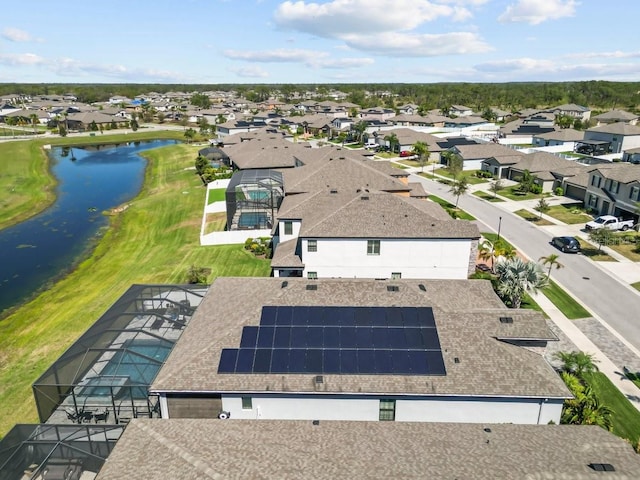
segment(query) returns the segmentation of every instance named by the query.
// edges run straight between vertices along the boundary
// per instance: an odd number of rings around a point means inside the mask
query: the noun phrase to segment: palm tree
[[[496,272],[498,276],[498,281],[497,292],[503,299],[510,308],[520,308],[525,293],[530,292],[534,293],[548,284],[547,279],[540,265],[534,262],[525,261],[519,257],[509,259],[501,259],[496,266]]]
[[[516,256],[516,250],[509,244],[500,240],[496,241],[495,243],[485,239],[479,244],[478,251],[479,258],[484,261],[491,260],[491,272],[495,274],[495,260],[500,258],[511,259]]]
[[[605,429],[610,431],[612,427],[612,419],[613,411],[607,406],[601,403],[600,400],[590,386],[585,386],[577,375],[565,372],[561,372],[561,377],[574,397],[565,401],[561,417],[561,423],[568,424],[597,425]]]
[[[366,121],[361,121],[356,123],[352,127],[355,132],[356,132],[357,136],[357,142],[361,144],[363,143],[363,138],[364,134],[366,131],[368,124]]]
[[[554,254],[550,254],[547,256],[540,257],[539,261],[541,261],[543,266],[549,265],[548,266],[547,279],[549,279],[552,268],[559,269],[565,266],[558,261],[560,255]]]
[[[424,170],[424,166],[428,160],[430,154],[429,151],[428,146],[425,142],[417,141],[413,146],[413,153],[418,156],[418,162],[421,167],[421,172],[425,171]]]
[[[581,351],[574,351],[570,352],[556,352],[553,356],[562,362],[561,370],[566,373],[570,373],[581,379],[585,373],[593,373],[598,371],[597,362],[592,355]]]
[[[397,145],[398,146],[399,145],[399,141],[396,134],[392,133],[384,137],[384,140],[389,143],[389,147],[391,152],[394,152]]]
[[[469,184],[466,176],[462,176],[458,179],[454,180],[449,191],[456,196],[456,200],[455,207],[457,209],[460,196],[466,193],[469,188]]]

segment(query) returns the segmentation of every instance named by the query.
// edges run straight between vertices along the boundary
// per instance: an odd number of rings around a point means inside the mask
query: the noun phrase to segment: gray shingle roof
[[[260,136],[224,149],[225,152],[236,166],[240,169],[286,168],[295,167],[297,158],[304,155],[308,149],[301,145],[282,138],[282,136],[266,136],[262,133]]]
[[[598,165],[590,169],[589,172],[599,171],[603,177],[617,181],[624,184],[635,182],[640,182],[640,166],[638,165],[627,163],[613,163],[611,164]]]
[[[594,117],[593,118],[599,121],[622,121],[627,122],[639,118],[638,115],[626,111],[620,110],[612,110],[601,114]]]
[[[166,420],[134,419],[129,424],[98,475],[97,480],[120,480],[128,477],[142,480],[164,478],[176,480],[220,478],[329,479],[464,479],[487,480],[539,479],[636,479],[640,468],[640,458],[625,441],[597,426],[558,425],[469,424],[405,422],[341,422],[321,421],[317,426],[308,421],[170,419]],[[608,463],[616,469],[612,472],[595,472],[588,464]]]
[[[217,374],[222,348],[239,348],[243,325],[259,325],[262,307],[266,305],[311,306],[377,306],[432,307],[445,363],[446,376],[376,375],[325,375],[322,393],[381,394],[407,394],[435,396],[519,396],[539,398],[568,398],[570,394],[560,378],[542,356],[527,349],[497,340],[496,336],[538,339],[553,338],[542,315],[532,311],[506,309],[487,280],[404,280],[382,281],[358,279],[320,279],[311,281],[298,278],[287,278],[287,285],[283,288],[281,278],[237,278],[219,277],[209,289],[193,317],[151,386],[151,391],[264,392],[292,392],[319,394],[310,375],[300,374],[279,375],[265,374]],[[498,317],[515,315],[513,326],[501,324]],[[317,285],[317,290],[305,290],[309,281]],[[387,285],[398,285],[398,291],[387,291]]]
[[[574,166],[574,163],[568,160],[559,157],[553,154],[545,152],[533,152],[535,153],[525,154],[520,161],[512,168],[521,171],[528,170],[533,173],[549,172],[558,169],[562,169],[570,166]]]
[[[462,158],[466,160],[477,159],[507,157],[518,156],[518,151],[502,145],[493,143],[484,143],[486,144],[460,145],[455,146]]]
[[[539,138],[547,140],[551,140],[567,142],[582,140],[584,137],[584,132],[576,130],[571,128],[568,128],[541,134],[535,135],[534,134],[534,138]]]
[[[624,135],[629,136],[640,135],[640,127],[623,122],[617,122],[615,123],[602,125],[600,126],[590,128],[585,132],[594,132],[614,134]]]
[[[439,204],[431,201],[399,196],[387,193],[362,191],[358,193],[353,190],[331,193],[327,190],[311,195],[295,195],[284,199],[278,214],[278,219],[302,219],[302,224],[299,236],[317,238],[452,238],[477,239],[480,235],[477,226],[471,222],[452,219]]]
[[[303,268],[304,266],[299,255],[296,254],[296,248],[298,243],[298,239],[293,239],[279,243],[276,248],[271,261],[271,268]]]

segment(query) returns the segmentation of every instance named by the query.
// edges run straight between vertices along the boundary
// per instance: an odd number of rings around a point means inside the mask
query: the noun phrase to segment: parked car
[[[567,236],[561,236],[557,237],[552,237],[551,244],[560,250],[564,253],[579,253],[581,250],[581,246],[579,242],[575,237]]]
[[[621,230],[625,231],[631,228],[634,228],[635,224],[636,223],[634,219],[624,219],[621,217],[617,217],[610,215],[605,215],[598,217],[593,221],[586,223],[585,228],[588,231],[602,228],[606,228],[610,230]]]
[[[399,155],[401,157],[408,157],[413,155],[413,152],[409,151],[401,151]]]

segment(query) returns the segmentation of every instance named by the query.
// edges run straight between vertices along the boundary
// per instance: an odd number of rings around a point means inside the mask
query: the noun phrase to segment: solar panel
[[[442,375],[446,373],[437,330],[431,307],[375,307],[265,306],[262,310],[259,326],[243,326],[239,349],[222,349],[217,373],[345,374]]]

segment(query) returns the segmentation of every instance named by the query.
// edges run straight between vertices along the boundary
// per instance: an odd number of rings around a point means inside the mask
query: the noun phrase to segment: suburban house
[[[300,157],[309,149],[307,144],[299,143],[295,143],[285,139],[280,135],[271,135],[263,133],[247,141],[242,141],[237,144],[224,147],[224,152],[228,155],[231,166],[237,170],[253,169],[292,168],[303,164]]]
[[[93,112],[74,113],[69,115],[64,119],[58,120],[65,123],[69,130],[85,131],[90,129],[92,124],[94,124],[98,127],[102,126],[104,127],[115,124],[124,124],[128,125],[128,121],[120,117],[116,117],[111,115],[105,114],[99,111],[91,111]]]
[[[564,104],[553,108],[549,110],[556,116],[568,116],[574,119],[578,119],[582,121],[588,121],[591,115],[591,111],[589,108],[575,104]]]
[[[216,131],[218,138],[224,140],[225,137],[239,133],[256,131],[265,127],[264,122],[255,122],[247,120],[236,120],[230,120],[220,124],[216,125]]]
[[[383,122],[388,120],[396,115],[394,110],[386,108],[378,107],[366,109],[360,111],[359,115],[361,119],[365,121],[372,120],[377,120]]]
[[[623,153],[622,161],[624,162],[628,162],[634,164],[640,164],[640,147],[636,148],[627,150]]]
[[[524,154],[516,164],[510,166],[509,170],[508,179],[517,181],[527,171],[536,177],[534,182],[541,186],[544,192],[552,192],[556,187],[561,186],[562,172],[569,168],[569,174],[575,174],[576,168],[580,169],[576,163],[547,152],[532,152],[534,153]],[[581,166],[585,169],[589,167]]]
[[[450,128],[462,128],[477,127],[482,125],[490,123],[485,119],[481,117],[477,116],[469,115],[471,116],[465,116],[452,118],[445,121],[445,127]]]
[[[543,126],[540,125],[540,121],[536,121],[535,123],[519,118],[501,126],[498,132],[499,137],[503,138],[518,139],[523,143],[532,142],[533,136],[550,132],[556,130],[555,126],[547,124]]]
[[[626,218],[634,218],[638,220],[636,209],[637,202],[640,202],[640,167],[629,163],[614,163],[603,165],[599,165],[589,170],[589,181],[586,192],[585,200],[585,206],[593,209],[601,215],[609,214]]]
[[[559,423],[563,401],[572,396],[560,377],[542,355],[548,341],[558,340],[538,311],[508,309],[494,292],[489,280],[374,280],[356,279],[246,278],[218,277],[212,284],[150,388],[150,394],[159,396],[161,418],[228,418],[240,420],[332,420],[538,424]]]
[[[621,153],[627,150],[640,147],[640,127],[636,125],[632,125],[624,122],[618,122],[610,124],[606,124],[586,130],[583,143],[588,144],[591,142],[600,142],[608,144],[606,153]]]
[[[419,106],[415,104],[406,104],[399,107],[398,108],[398,113],[404,115],[418,115]]]
[[[474,114],[473,109],[469,107],[462,105],[452,105],[450,108],[448,113],[450,117],[470,116]]]
[[[388,145],[389,140],[384,140],[395,133],[398,144],[398,152],[406,151],[411,153],[415,144],[419,142],[425,143],[428,147],[429,151],[429,156],[428,161],[434,161],[439,162],[443,149],[438,143],[444,140],[429,133],[417,131],[409,128],[396,128],[388,130],[375,132],[373,134],[376,144],[382,146]]]
[[[636,125],[638,121],[639,116],[636,114],[621,110],[612,110],[593,117],[596,122],[596,126],[601,126],[599,125],[621,122],[627,123],[631,125]]]
[[[449,150],[463,159],[463,170],[477,170],[482,169],[490,171],[496,175],[500,176],[501,172],[500,166],[497,162],[490,165],[488,163],[483,169],[483,166],[487,160],[492,159],[498,160],[502,157],[507,157],[511,163],[516,158],[522,154],[516,150],[496,143],[482,143],[484,144],[461,145],[455,145]]]
[[[584,139],[584,132],[569,128],[555,131],[534,135],[532,137],[532,143],[534,147],[556,146],[561,145],[565,146],[568,151],[573,151],[576,143]]]
[[[421,478],[490,480],[536,478],[543,479],[562,478],[580,480],[598,478],[631,479],[640,471],[640,458],[628,443],[598,426],[562,425],[493,425],[448,423],[388,422],[269,421],[252,422],[188,419],[157,421],[138,419],[129,424],[98,475],[97,480],[120,480],[124,478],[150,479],[168,476],[174,480],[190,480],[196,478],[311,478],[320,480],[389,478],[398,479]]]
[[[465,279],[474,272],[478,241],[480,236],[477,226],[469,222],[452,219],[438,203],[352,187],[346,190],[331,189],[313,193],[293,195],[285,197],[278,211],[273,241],[275,249],[271,264],[273,277],[338,278],[426,278]]]

